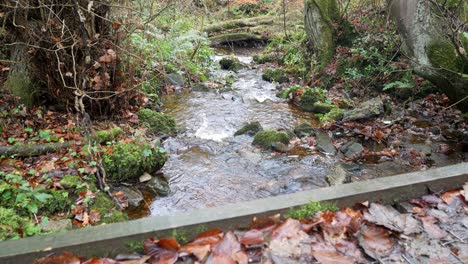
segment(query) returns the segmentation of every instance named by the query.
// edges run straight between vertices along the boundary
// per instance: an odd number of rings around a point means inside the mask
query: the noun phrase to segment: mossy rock
[[[128,216],[124,213],[121,211],[115,209],[115,203],[105,194],[101,192],[96,195],[96,196],[93,201],[93,204],[89,206],[91,210],[95,210],[99,212],[101,217],[101,223],[111,223],[120,222],[128,220]]]
[[[175,121],[171,116],[161,113],[148,109],[140,109],[137,114],[139,118],[139,124],[148,128],[148,133],[157,135],[160,134],[175,134],[176,130],[176,125]]]
[[[108,175],[108,180],[112,182],[118,182],[130,180],[136,181],[144,172],[152,173],[162,168],[167,159],[164,149],[160,148],[156,148],[156,149],[145,143],[120,143],[112,146],[112,151],[103,155],[104,164],[103,164],[104,168]]]
[[[310,135],[314,130],[314,127],[308,123],[306,122],[303,123],[299,125],[294,128],[294,134],[298,137],[302,137]]]
[[[447,69],[448,70],[457,72],[461,72],[463,67],[463,63],[461,58],[457,54],[454,45],[450,41],[446,40],[434,40],[428,45],[427,49],[428,53],[428,57],[432,65],[437,68]]]
[[[122,129],[118,127],[114,127],[114,128],[108,130],[104,130],[98,131],[94,135],[98,143],[104,143],[109,142],[115,140],[121,133],[122,135]]]
[[[221,59],[219,63],[221,67],[221,69],[226,70],[230,70],[236,72],[242,68],[243,66],[239,60],[237,58],[233,57],[225,57]]]
[[[31,221],[27,220],[27,218],[17,215],[13,209],[8,209],[0,206],[0,241],[8,239],[17,239],[21,237],[18,231],[21,227],[24,236],[28,236],[33,235],[40,232],[41,228],[39,226],[35,226]]]
[[[266,63],[277,62],[278,60],[279,59],[275,57],[275,54],[271,53],[262,53],[264,54],[257,55],[257,54],[253,56],[253,61],[258,64],[264,64]]]
[[[271,149],[273,144],[273,143],[280,142],[287,145],[289,144],[290,138],[287,133],[271,130],[265,130],[267,131],[262,131],[256,134],[252,144],[267,149]]]
[[[336,108],[332,108],[331,111],[330,111],[322,117],[320,119],[321,122],[327,122],[341,120],[344,116],[345,110],[340,108],[334,107]]]
[[[281,69],[266,69],[262,75],[262,79],[266,81],[271,82],[284,83],[289,81],[288,77],[286,75],[285,71]]]
[[[298,105],[299,108],[305,111],[319,113],[325,113],[329,112],[334,105],[323,103],[321,103],[327,99],[326,95],[327,91],[320,88],[311,88],[307,87],[304,91],[300,98]]]
[[[263,131],[263,127],[261,126],[260,122],[256,121],[257,122],[252,122],[247,124],[237,131],[235,132],[234,136],[237,136],[246,134],[250,136],[254,136],[256,134],[261,131]]]

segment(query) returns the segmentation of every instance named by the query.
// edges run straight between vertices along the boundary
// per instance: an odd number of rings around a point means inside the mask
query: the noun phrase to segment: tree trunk
[[[306,0],[305,9],[305,28],[311,48],[315,55],[321,68],[325,67],[330,61],[333,58],[335,46],[335,31],[332,24],[339,21],[339,15],[338,6],[336,0]]]
[[[392,14],[397,24],[399,32],[402,38],[403,46],[403,50],[412,61],[414,65],[415,73],[428,80],[435,85],[451,99],[453,103],[460,102],[456,105],[463,111],[468,111],[468,75],[465,73],[467,62],[458,55],[455,47],[448,37],[446,25],[444,25],[444,21],[440,18],[440,14],[436,15],[431,2],[426,0],[393,0],[389,2]]]

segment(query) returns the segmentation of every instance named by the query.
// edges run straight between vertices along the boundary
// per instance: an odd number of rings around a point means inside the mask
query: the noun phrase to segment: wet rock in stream
[[[240,129],[235,132],[234,135],[235,136],[243,135],[246,134],[250,136],[254,136],[256,134],[261,131],[263,131],[263,127],[261,126],[260,122],[256,121],[247,124]]]
[[[144,198],[142,192],[135,187],[131,187],[123,186],[121,187],[117,187],[116,190],[124,193],[125,197],[127,197],[127,199],[129,206],[134,207],[138,207],[144,200]]]
[[[168,182],[160,177],[153,177],[146,185],[151,192],[156,195],[161,196],[165,196],[169,195],[170,191],[170,188]]]
[[[338,152],[333,144],[332,140],[328,134],[324,132],[318,131],[314,134],[316,134],[316,145],[320,152],[321,152],[327,155],[334,155]]]

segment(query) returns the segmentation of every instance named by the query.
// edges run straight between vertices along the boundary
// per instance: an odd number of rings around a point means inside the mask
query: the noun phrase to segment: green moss
[[[433,66],[437,68],[447,69],[448,70],[457,72],[461,72],[462,68],[462,63],[461,58],[458,57],[454,46],[450,41],[444,40],[436,40],[431,42],[428,46],[428,57]]]
[[[336,105],[327,103],[319,102],[315,102],[312,107],[311,110],[311,112],[325,114],[329,112],[333,109],[337,107]]]
[[[70,208],[73,203],[73,202],[69,197],[69,193],[65,191],[61,190],[49,190],[49,194],[53,196],[47,201],[47,205],[43,209],[43,213],[49,214],[53,214],[66,211]]]
[[[321,203],[312,201],[305,205],[299,208],[300,209],[291,210],[287,216],[291,218],[298,219],[306,219],[311,217],[318,212],[322,212],[329,211],[335,212],[339,210],[339,209],[336,205],[329,203],[323,202]]]
[[[14,210],[5,208],[0,206],[0,241],[8,239],[16,239],[20,238],[19,230],[22,230],[24,235],[27,236],[33,235],[38,233],[41,231],[41,227],[35,225],[27,219],[16,214]]]
[[[266,69],[262,75],[262,79],[266,81],[272,82],[283,83],[289,81],[289,80],[284,71],[285,70],[279,69]]]
[[[326,122],[340,120],[343,118],[345,111],[345,110],[338,108],[334,107],[336,108],[332,108],[330,112],[329,112],[322,117],[320,119],[321,122]]]
[[[330,105],[320,104],[327,99],[326,94],[327,96],[327,91],[323,89],[319,88],[313,88],[305,87],[299,101],[298,106],[300,108],[305,111],[314,112],[319,111],[324,112],[326,107]]]
[[[252,144],[255,145],[260,146],[266,149],[270,149],[271,148],[273,143],[280,142],[284,144],[289,144],[290,137],[285,133],[272,130],[265,130],[267,131],[263,131],[256,134]]]
[[[253,57],[253,61],[258,64],[263,64],[271,62],[277,62],[279,59],[275,57],[275,54],[273,53],[265,53],[258,55],[254,55]]]
[[[237,131],[235,132],[234,136],[237,136],[245,134],[252,136],[253,136],[257,133],[263,130],[262,126],[261,125],[257,120],[256,122],[252,122],[247,124],[243,127]]]
[[[137,114],[138,115],[140,124],[148,128],[148,133],[153,134],[174,134],[176,131],[176,125],[175,120],[171,117],[165,114],[161,113],[148,109],[140,109]]]
[[[120,143],[113,146],[113,151],[108,154],[104,154],[103,158],[104,162],[103,164],[108,176],[108,180],[115,182],[130,180],[135,180],[145,172],[152,173],[162,168],[167,159],[164,149],[160,148],[155,149],[145,143]]]
[[[11,91],[13,95],[20,97],[23,104],[31,108],[34,104],[35,98],[35,88],[29,77],[23,75],[19,73],[11,73],[8,78],[4,85]]]
[[[225,57],[221,59],[219,63],[222,69],[226,70],[230,70],[236,72],[242,68],[242,65],[238,59],[234,57]]]
[[[118,127],[115,127],[109,130],[105,130],[97,131],[95,134],[96,140],[97,138],[98,143],[104,143],[109,142],[116,139],[121,133],[122,135],[122,129]]]
[[[100,213],[101,219],[100,223],[111,223],[120,222],[128,220],[128,216],[126,214],[121,211],[115,209],[115,203],[105,194],[101,192],[96,195],[96,196],[93,201],[93,203],[90,207],[91,210],[96,210]]]
[[[77,187],[82,184],[82,181],[80,177],[76,175],[66,175],[60,182],[61,186],[65,188],[66,189],[73,189]]]

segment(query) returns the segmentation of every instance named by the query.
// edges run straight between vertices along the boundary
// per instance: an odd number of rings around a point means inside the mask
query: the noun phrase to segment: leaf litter
[[[105,263],[138,264],[208,263],[212,264],[239,263],[321,263],[325,264],[358,263],[425,263],[453,263],[454,259],[463,262],[468,260],[468,211],[463,189],[446,192],[440,195],[430,194],[410,201],[410,206],[405,207],[407,212],[402,213],[390,206],[367,202],[359,204],[358,209],[345,208],[337,212],[323,211],[307,219],[295,219],[289,218],[282,221],[278,216],[262,219],[254,218],[250,229],[224,232],[216,228],[202,233],[185,245],[180,245],[175,238],[149,238],[144,241],[143,251],[132,255],[120,255],[118,260],[107,258],[94,258],[87,260],[68,252],[58,255],[54,255],[36,260],[35,264],[66,263]]]

